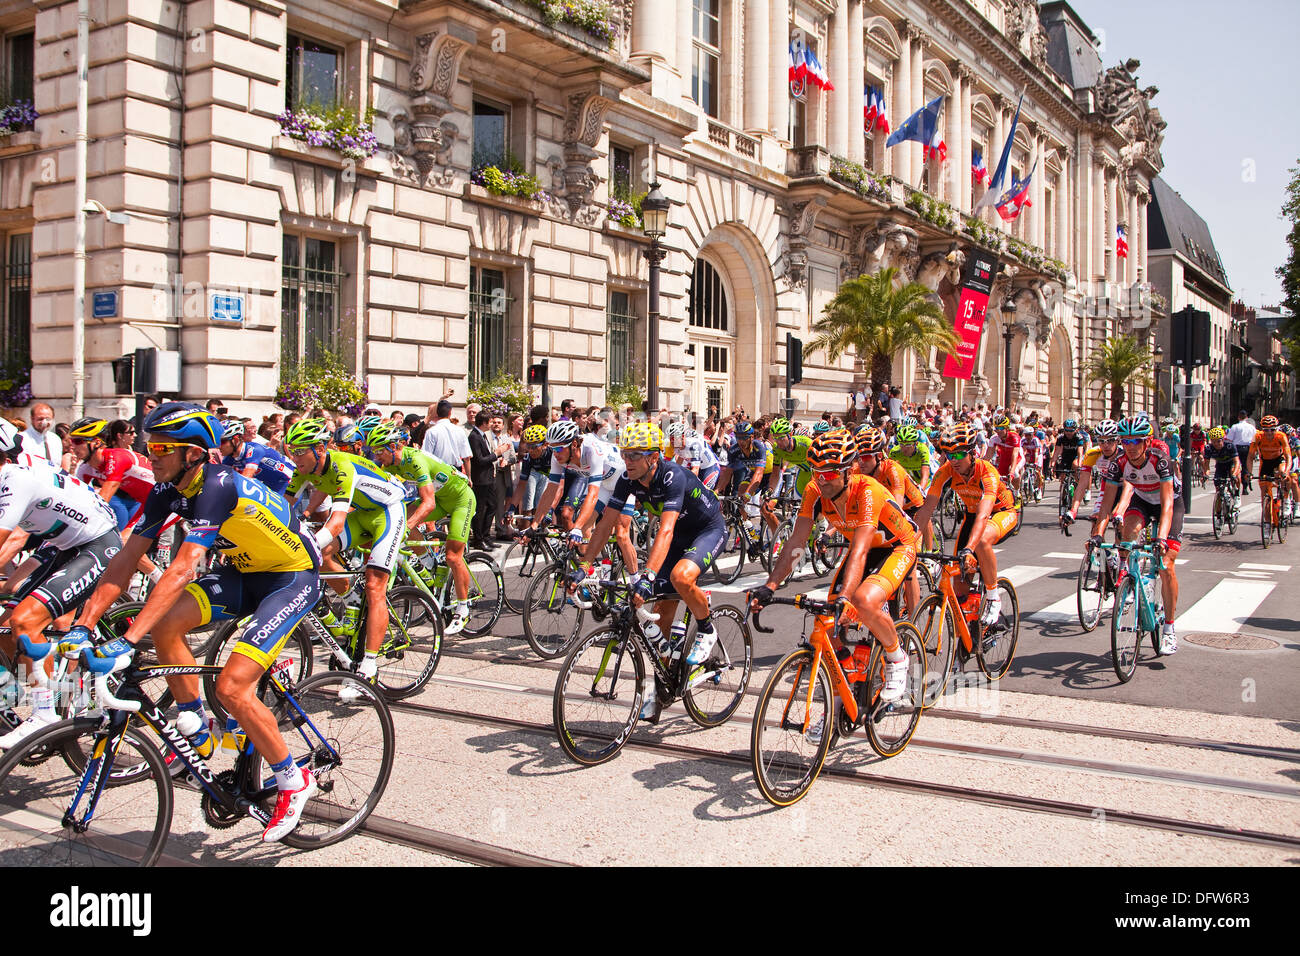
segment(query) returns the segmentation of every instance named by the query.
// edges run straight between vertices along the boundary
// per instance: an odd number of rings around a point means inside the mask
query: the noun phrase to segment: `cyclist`
[[[1181,441],[1178,426],[1172,422],[1165,425],[1164,430],[1164,441],[1169,453],[1169,459],[1176,469],[1180,460],[1180,447]]]
[[[365,438],[361,431],[353,424],[349,424],[338,427],[334,435],[334,444],[340,451],[364,457],[363,452],[365,448]]]
[[[1289,473],[1293,464],[1290,444],[1286,436],[1279,431],[1279,421],[1275,415],[1267,414],[1261,417],[1258,429],[1249,448],[1245,470],[1246,474],[1251,474],[1255,458],[1259,458],[1260,466],[1258,479],[1261,495],[1262,508],[1269,508],[1272,488],[1275,479],[1290,487]]]
[[[1027,467],[1033,466],[1032,479],[1037,492],[1041,493],[1043,489],[1042,460],[1043,446],[1032,426],[1026,425],[1021,428],[1021,444]]]
[[[1204,455],[1206,438],[1200,423],[1193,423],[1188,440],[1188,451],[1193,455],[1193,465],[1197,474],[1203,477],[1207,474],[1207,463]]]
[[[88,595],[122,545],[113,514],[91,487],[54,469],[45,459],[27,459],[32,463],[22,466],[22,437],[10,422],[0,418],[0,550],[11,537],[24,538],[23,547],[34,551],[5,581],[2,589],[15,594],[18,604],[5,616],[7,625],[0,634],[0,646],[17,665],[17,637],[24,634],[35,643],[45,643],[43,632],[51,623],[65,617]],[[0,740],[0,749],[7,749],[58,719],[46,677],[54,662],[47,656],[43,670],[35,670],[28,658],[20,658],[36,685],[31,692],[31,715]],[[0,673],[0,686],[8,684],[19,675]]]
[[[777,492],[788,466],[792,466],[795,473],[795,491],[801,499],[813,476],[807,462],[807,452],[813,441],[811,437],[793,435],[793,425],[786,418],[777,418],[769,425],[772,441],[770,453],[773,461],[773,469],[767,483],[768,496],[762,506],[764,518],[770,530],[775,533],[777,525],[774,496]]]
[[[1208,431],[1208,443],[1205,449],[1205,461],[1214,463],[1213,483],[1217,491],[1223,491],[1235,499],[1240,489],[1241,471],[1241,464],[1234,445],[1226,440],[1226,430],[1219,425]],[[1234,483],[1230,491],[1224,488],[1230,480]]]
[[[294,471],[292,463],[284,456],[264,444],[245,440],[243,422],[232,420],[226,423],[220,448],[224,464],[235,469],[246,477],[254,478],[279,494],[283,494]]]
[[[339,575],[345,570],[333,555],[357,546],[367,537],[370,549],[366,559],[364,585],[368,607],[365,629],[366,649],[357,673],[363,680],[373,680],[378,669],[377,652],[384,640],[388,622],[387,587],[405,536],[404,488],[364,458],[328,448],[332,430],[324,418],[307,418],[294,423],[285,435],[284,448],[297,469],[285,492],[295,501],[307,485],[312,488],[307,511],[313,514],[327,496],[331,499],[328,516],[315,538],[321,547],[326,570]],[[359,599],[346,601],[343,628],[351,629],[359,613]],[[468,608],[459,604],[448,634],[457,620],[468,621]],[[331,587],[340,595],[349,594],[345,580],[331,581]],[[332,628],[339,625],[327,609],[321,620]],[[358,691],[347,687],[340,689],[347,696]]]
[[[896,440],[889,453],[890,459],[901,465],[908,475],[923,491],[927,489],[937,465],[928,439],[924,439],[918,427],[905,424],[898,429]]]
[[[1052,463],[1052,474],[1059,479],[1063,479],[1066,474],[1075,470],[1076,459],[1087,449],[1086,442],[1078,432],[1078,422],[1071,417],[1063,423],[1061,432],[1057,435]],[[1089,497],[1086,492],[1085,501]]]
[[[1289,473],[1292,501],[1292,519],[1294,520],[1297,508],[1300,504],[1300,478],[1297,474],[1297,470],[1294,466],[1297,456],[1300,452],[1300,436],[1290,424],[1280,426],[1285,435],[1292,453],[1293,467]]]
[[[457,597],[453,618],[446,630],[447,635],[461,632],[469,618],[468,600],[470,575],[464,556],[470,530],[470,521],[476,509],[476,496],[463,472],[411,447],[403,447],[400,442],[400,428],[392,422],[382,421],[371,429],[365,441],[374,463],[388,475],[404,483],[405,499],[408,503],[404,536],[422,524],[436,522],[444,518],[448,519],[445,552]]]
[[[1019,517],[1011,492],[1002,481],[992,463],[974,456],[975,432],[968,423],[957,423],[941,434],[940,447],[947,458],[932,482],[924,503],[914,518],[920,528],[926,528],[942,496],[944,488],[950,484],[967,511],[956,540],[954,550],[964,566],[966,554],[973,553],[977,560],[986,594],[986,606],[980,620],[986,625],[994,623],[1001,612],[1001,595],[997,588],[997,561],[993,548],[1017,527]]]
[[[1124,541],[1132,541],[1149,522],[1156,522],[1155,544],[1166,557],[1160,575],[1166,620],[1159,640],[1159,653],[1166,655],[1176,653],[1177,645],[1174,623],[1179,589],[1176,572],[1176,556],[1180,548],[1184,511],[1179,480],[1168,455],[1153,441],[1153,429],[1147,415],[1139,413],[1119,423],[1119,435],[1122,453],[1114,458],[1103,476],[1105,490],[1100,513],[1124,518]]]
[[[818,511],[851,543],[846,555],[832,576],[827,600],[844,595],[855,614],[883,646],[886,662],[881,700],[898,700],[905,691],[910,658],[901,646],[887,603],[915,568],[918,531],[888,489],[871,476],[852,470],[858,458],[857,442],[845,428],[818,435],[807,455],[815,480],[805,491],[789,546],[781,551],[765,584],[750,595],[755,609],[766,605],[781,582],[788,577],[807,540]],[[884,434],[873,428],[880,440],[876,459],[884,449]],[[847,663],[851,655],[837,645],[837,656]],[[841,614],[842,624],[851,620],[847,608]]]
[[[523,432],[522,439],[524,447],[520,449],[521,467],[515,490],[506,512],[507,518],[512,518],[520,510],[527,515],[533,515],[537,504],[547,486],[551,463],[551,451],[546,444],[547,427],[542,424],[531,424]]]
[[[1080,506],[1084,501],[1086,492],[1091,486],[1094,473],[1103,476],[1120,453],[1119,438],[1119,425],[1113,419],[1104,419],[1096,425],[1095,433],[1099,444],[1088,449],[1082,457],[1079,469],[1080,476],[1070,508],[1060,519],[1062,527],[1066,527],[1075,520]],[[1104,517],[1102,513],[1102,497],[1099,498],[1091,517],[1094,523],[1094,535],[1104,532]]]
[[[882,431],[870,425],[863,425],[855,435],[857,454],[856,471],[872,478],[885,487],[910,519],[925,501],[925,493],[900,464],[885,455],[886,439]],[[904,586],[908,609],[916,608],[920,602],[919,583],[914,574],[908,574]]]
[[[749,498],[758,492],[766,469],[768,451],[766,443],[756,438],[753,426],[747,421],[739,421],[735,425],[732,439],[720,461],[722,468],[717,487],[726,495]],[[757,533],[745,521],[751,543],[757,541]]]
[[[149,496],[139,530],[113,559],[67,639],[89,641],[90,629],[120,595],[138,561],[174,513],[189,522],[189,530],[174,559],[123,636],[96,649],[101,658],[129,656],[140,639],[150,634],[160,663],[190,667],[196,664],[184,635],[212,620],[252,618],[217,680],[216,691],[225,708],[272,770],[280,795],[261,839],[272,843],[293,831],[317,785],[310,770],[297,766],[277,727],[277,719],[257,695],[258,683],[300,620],[309,612],[319,597],[319,553],[315,542],[291,512],[284,498],[257,482],[209,460],[221,441],[222,425],[216,417],[193,405],[170,401],[154,409],[142,423],[157,483]],[[214,748],[210,718],[207,722],[197,676],[166,677],[180,711],[196,713],[203,728],[189,738],[200,754],[207,756]],[[215,546],[229,559],[223,566],[191,582],[195,565]]]
[[[996,454],[997,468],[999,475],[1010,489],[1016,489],[1025,463],[1025,459],[1019,435],[1005,414],[996,419],[994,424],[995,434],[990,443]]]
[[[677,422],[669,425],[668,437],[676,452],[675,462],[686,467],[701,480],[705,487],[711,490],[716,488],[721,469],[717,458],[708,445],[694,430],[686,427],[684,423]]]
[[[635,576],[632,603],[639,608],[646,600],[657,599],[653,609],[663,623],[675,622],[678,600],[685,601],[696,621],[696,636],[685,661],[695,667],[706,661],[717,639],[707,595],[698,585],[699,575],[710,565],[725,539],[725,524],[720,503],[688,469],[662,458],[663,437],[658,424],[639,422],[624,427],[620,445],[627,472],[618,482],[582,556],[586,563],[596,560],[630,500],[661,518],[642,571]],[[656,721],[659,711],[652,690],[643,703],[642,718]],[[586,572],[574,571],[569,584],[576,587]]]

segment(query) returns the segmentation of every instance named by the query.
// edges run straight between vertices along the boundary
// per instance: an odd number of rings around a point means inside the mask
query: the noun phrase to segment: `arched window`
[[[688,297],[689,324],[694,327],[729,332],[729,307],[725,288],[718,272],[710,263],[701,258],[696,260]]]

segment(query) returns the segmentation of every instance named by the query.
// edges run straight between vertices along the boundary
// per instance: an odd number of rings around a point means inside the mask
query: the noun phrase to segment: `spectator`
[[[572,420],[575,403],[573,399],[565,399],[561,401],[560,410],[560,420]]]
[[[135,441],[137,431],[135,426],[127,419],[117,419],[108,424],[107,431],[106,447],[114,449],[132,449]]]
[[[510,417],[511,427],[507,430],[501,416],[492,416],[490,423],[490,429],[499,459],[495,479],[496,505],[494,511],[495,536],[497,540],[508,541],[514,539],[505,516],[505,509],[514,491],[514,466],[517,459],[517,450],[522,431],[522,417],[514,413]]]
[[[480,410],[475,417],[473,430],[469,432],[467,441],[471,450],[470,477],[476,500],[476,509],[471,528],[471,546],[483,550],[492,551],[496,544],[487,538],[491,523],[496,510],[496,467],[500,459],[497,449],[497,444],[488,427],[492,417],[486,412]]]
[[[143,411],[141,415],[132,416],[131,421],[137,431],[132,449],[141,454],[145,454],[146,450],[145,443],[145,435],[142,428],[143,420],[162,403],[162,396],[155,393],[145,397],[143,401]]]
[[[243,438],[245,442],[253,442],[262,444],[259,437],[256,424],[252,418],[248,417],[241,418],[244,427]]]
[[[221,400],[210,398],[205,407],[208,412],[217,416],[223,418],[228,414],[228,409]]]
[[[423,418],[417,414],[412,413],[406,416],[403,424],[410,436],[409,443],[411,447],[419,448],[422,444],[424,435],[428,427]]]
[[[888,405],[888,415],[891,420],[895,422],[899,421],[904,417],[903,404],[901,400],[901,388],[897,387],[893,387],[889,392]]]
[[[75,469],[78,461],[68,446],[68,439],[70,431],[69,425],[59,422],[53,429],[63,449],[58,462],[54,463],[56,467],[61,467],[63,471],[71,474]]]
[[[283,453],[282,444],[282,438],[283,432],[281,426],[269,421],[262,423],[258,430],[259,440],[273,450]]]
[[[456,427],[451,418],[452,404],[446,399],[442,399],[435,405],[436,422],[426,430],[422,443],[422,450],[436,459],[461,470],[469,477],[469,463],[471,452],[466,432]]]
[[[888,385],[882,383],[879,391],[873,398],[872,417],[877,419],[883,416],[888,416],[889,409],[888,406],[889,398]]]
[[[59,435],[54,429],[54,414],[51,406],[43,402],[37,402],[32,407],[32,425],[21,430],[22,449],[25,453],[45,459],[57,468],[63,459],[63,443]]]

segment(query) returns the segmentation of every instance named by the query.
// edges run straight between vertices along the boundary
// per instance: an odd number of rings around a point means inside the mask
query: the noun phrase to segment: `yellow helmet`
[[[529,443],[538,444],[545,442],[547,429],[545,425],[539,424],[534,424],[527,427],[523,432],[523,440]]]
[[[1211,440],[1221,440],[1225,438],[1226,434],[1225,429],[1219,426],[1215,426],[1208,431],[1208,438]]]
[[[620,443],[621,449],[648,451],[659,451],[664,443],[662,432],[657,424],[644,422],[636,422],[624,428]]]

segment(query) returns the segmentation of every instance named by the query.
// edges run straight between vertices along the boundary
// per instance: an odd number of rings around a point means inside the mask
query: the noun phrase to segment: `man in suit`
[[[474,417],[474,427],[468,435],[470,450],[470,479],[476,498],[476,510],[471,525],[471,547],[491,552],[496,546],[489,536],[490,524],[496,509],[497,492],[496,487],[496,466],[498,462],[497,444],[488,428],[491,417],[488,412],[480,410]]]

